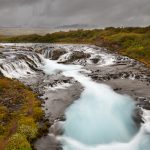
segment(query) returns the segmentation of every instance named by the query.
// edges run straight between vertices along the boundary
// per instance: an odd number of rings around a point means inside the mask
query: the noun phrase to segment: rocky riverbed
[[[74,78],[65,76],[62,72],[61,68],[57,68],[53,69],[53,67],[50,75],[46,74],[43,67],[45,63],[44,58],[49,59],[59,64],[71,65],[80,65],[82,69],[81,73],[90,78],[94,81],[98,83],[103,83],[108,85],[116,92],[122,94],[126,94],[132,97],[136,102],[137,107],[133,117],[136,122],[139,128],[142,121],[143,123],[142,114],[142,109],[150,110],[150,69],[143,64],[127,57],[121,56],[115,53],[116,54],[111,53],[106,49],[91,45],[68,45],[46,44],[1,44],[3,48],[0,48],[0,74],[10,78],[15,78],[19,80],[29,87],[38,94],[43,103],[42,106],[45,112],[45,115],[50,124],[49,134],[42,137],[35,142],[35,148],[38,150],[50,150],[61,149],[61,145],[56,141],[55,136],[62,134],[62,130],[61,130],[56,122],[65,120],[64,112],[74,101],[79,99],[84,89],[81,83],[75,80]]]

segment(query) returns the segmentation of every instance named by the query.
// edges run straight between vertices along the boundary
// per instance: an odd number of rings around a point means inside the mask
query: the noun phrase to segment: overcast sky
[[[114,26],[143,26],[150,25],[150,0],[0,0],[0,26],[12,26],[35,27],[51,27],[64,25],[69,24],[81,24],[98,25],[99,27]]]

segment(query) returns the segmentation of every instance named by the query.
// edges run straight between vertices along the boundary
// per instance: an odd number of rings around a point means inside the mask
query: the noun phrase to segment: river
[[[45,50],[40,53],[36,53],[41,48],[40,44],[34,45],[27,45],[23,44],[21,45],[17,44],[14,51],[14,45],[4,44],[5,48],[3,51],[3,56],[1,59],[1,65],[0,69],[3,75],[10,78],[15,78],[21,80],[25,82],[27,78],[36,78],[37,72],[41,72],[48,76],[54,76],[60,74],[65,77],[70,78],[77,82],[81,85],[83,89],[80,96],[67,107],[65,108],[64,113],[66,120],[62,122],[63,121],[58,121],[58,125],[60,125],[62,130],[64,131],[62,135],[54,135],[59,142],[61,143],[64,150],[133,150],[149,150],[150,144],[150,134],[149,111],[142,108],[143,112],[143,119],[146,123],[141,124],[139,128],[133,118],[137,105],[133,98],[133,97],[116,92],[109,86],[103,83],[99,83],[93,80],[88,75],[93,72],[88,68],[95,67],[94,64],[91,64],[90,60],[86,60],[87,65],[77,61],[73,63],[65,64],[60,63],[59,60],[63,61],[69,59],[69,55],[72,50],[76,51],[80,51],[80,48],[88,53],[91,53],[91,57],[95,57],[95,52],[91,50],[94,47],[71,45],[52,45],[51,48],[44,48]],[[106,68],[109,66],[113,66],[116,62],[116,56],[102,51],[100,52],[96,52],[96,56],[98,53],[102,60],[97,66],[99,68]],[[51,49],[57,49],[62,48],[68,50],[69,52],[63,55],[57,60],[49,59]],[[66,85],[54,89],[59,93],[60,88],[67,90],[71,85],[66,86]],[[129,77],[129,81],[134,80],[133,75]],[[29,47],[33,49],[29,51]],[[13,45],[13,50],[11,49]],[[123,79],[123,75],[121,78]],[[46,92],[49,93],[50,91]]]

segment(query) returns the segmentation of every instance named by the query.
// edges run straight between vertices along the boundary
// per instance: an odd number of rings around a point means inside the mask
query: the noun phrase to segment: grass
[[[18,81],[9,79],[7,78],[1,77],[0,80],[0,149],[3,150],[31,150],[31,142],[38,137],[39,129],[39,122],[42,118],[43,114],[43,112],[41,109],[41,104],[40,100],[37,99],[37,95],[33,93],[33,92]]]

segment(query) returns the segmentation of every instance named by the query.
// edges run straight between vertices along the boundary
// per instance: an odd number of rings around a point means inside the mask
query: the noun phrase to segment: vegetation
[[[150,66],[150,26],[148,27],[133,27],[119,28],[109,27],[104,29],[84,30],[79,30],[66,32],[62,32],[62,31],[50,34],[46,34],[45,36],[35,35],[37,34],[29,35],[25,35],[13,37],[6,37],[0,36],[0,41],[3,42],[30,42],[37,43],[35,42],[42,43],[78,43],[97,44],[95,45],[106,47],[113,51],[119,52],[121,54],[126,55],[133,58],[138,60]]]
[[[33,140],[37,138],[39,131],[39,124],[38,122],[42,119],[43,113],[41,109],[41,102],[37,99],[37,95],[33,93],[30,89],[26,88],[23,84],[16,80],[7,79],[9,78],[0,77],[0,150],[31,150],[31,144],[30,144]]]

